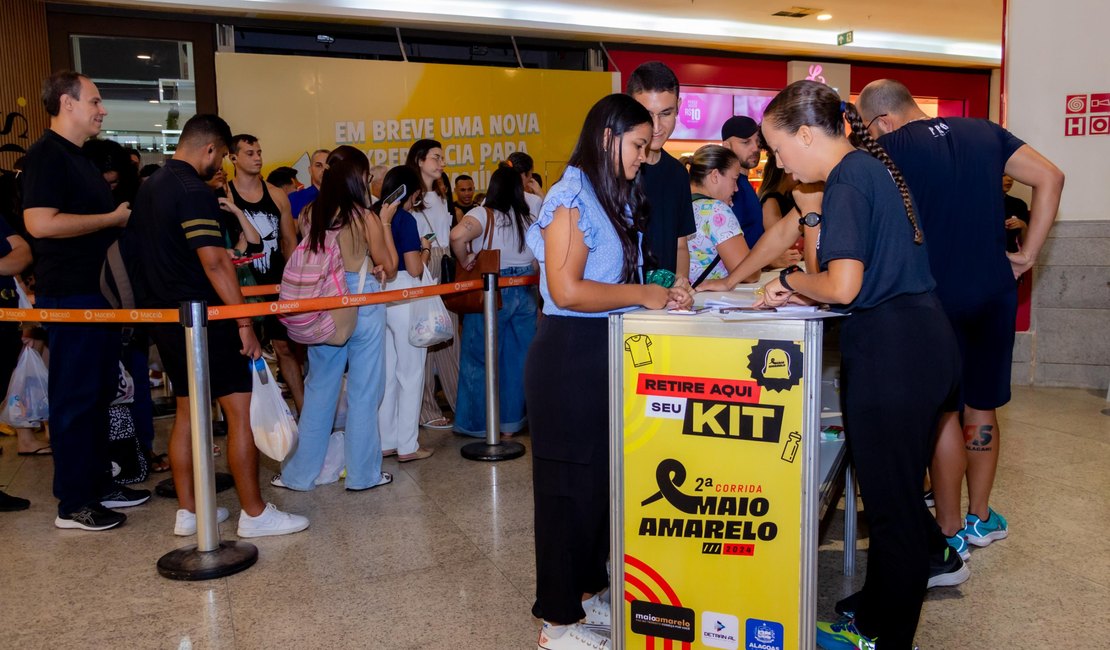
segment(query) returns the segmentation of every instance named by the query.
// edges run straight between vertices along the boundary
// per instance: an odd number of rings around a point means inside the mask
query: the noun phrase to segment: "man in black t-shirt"
[[[648,224],[644,239],[648,249],[655,259],[655,267],[676,273],[675,285],[689,287],[689,252],[686,240],[695,230],[689,174],[683,165],[662,148],[674,131],[679,107],[679,83],[673,71],[661,62],[654,61],[642,64],[630,75],[625,91],[648,110],[653,120],[653,133],[646,160],[640,167],[640,182],[648,201]]]
[[[211,305],[240,304],[244,300],[219,226],[220,210],[233,211],[226,198],[218,200],[204,182],[215,174],[228,150],[231,131],[219,116],[200,114],[190,119],[183,128],[174,157],[144,183],[136,196],[133,216],[125,235],[139,262],[142,306],[153,308],[174,307],[185,301],[203,301]],[[220,403],[228,423],[228,461],[240,500],[239,536],[244,537],[285,534],[303,530],[309,524],[306,518],[281,512],[262,501],[258,481],[258,453],[253,442],[250,415],[252,380],[249,359],[258,359],[262,353],[249,318],[211,321],[207,327],[210,394]],[[176,391],[177,407],[170,443],[170,461],[179,504],[174,531],[177,535],[195,535],[196,526],[189,410],[186,342],[180,324],[154,325],[152,335]],[[217,509],[218,520],[227,519],[227,510]]]
[[[235,176],[227,185],[229,196],[261,235],[264,257],[250,263],[258,285],[280,284],[286,260],[297,245],[296,227],[287,194],[262,179],[262,148],[258,138],[249,134],[237,134],[231,141],[231,159],[235,167]],[[302,358],[305,350],[297,344],[289,341],[287,331],[276,316],[266,316],[260,329],[271,343],[284,380],[288,386],[298,413],[302,410],[304,395]]]
[[[1006,520],[988,506],[999,455],[999,431],[996,409],[1009,401],[1011,366],[1017,300],[1015,279],[1033,266],[1056,216],[1064,180],[1063,173],[1039,153],[1001,127],[986,120],[961,118],[930,118],[918,106],[907,88],[897,81],[885,79],[869,83],[859,95],[859,110],[869,129],[900,168],[918,206],[939,297],[957,335],[963,363],[963,428],[957,411],[943,415],[936,451],[930,472],[936,501],[937,520],[952,546],[968,558],[967,544],[985,546],[1008,535]],[[1028,232],[1022,251],[1006,253],[1003,196],[997,184],[1003,173],[1033,187],[1033,206]],[[970,505],[966,518],[960,516],[961,485],[966,472]]]
[[[27,153],[22,176],[24,220],[32,240],[37,308],[81,310],[108,308],[108,303],[100,293],[99,276],[108,249],[130,217],[129,203],[115,204],[107,181],[80,149],[86,140],[99,134],[106,112],[97,88],[88,77],[72,71],[57,72],[44,82],[42,98],[51,126]],[[100,531],[123,524],[127,516],[108,508],[138,505],[150,499],[149,491],[126,488],[113,483],[109,455],[109,407],[116,394],[122,335],[118,326],[83,324],[51,324],[47,326],[50,352],[48,399],[54,462],[54,494],[59,500],[56,527]]]

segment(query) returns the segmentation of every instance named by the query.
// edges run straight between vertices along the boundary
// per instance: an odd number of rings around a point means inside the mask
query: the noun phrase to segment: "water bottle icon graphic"
[[[781,455],[781,459],[789,463],[794,463],[800,444],[801,438],[801,434],[797,432],[792,432],[788,435],[788,439],[785,444]]]

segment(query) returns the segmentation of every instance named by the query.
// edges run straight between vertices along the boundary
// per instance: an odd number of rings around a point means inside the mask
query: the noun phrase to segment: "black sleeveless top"
[[[270,195],[267,184],[263,182],[263,197],[257,202],[248,202],[237,191],[233,182],[228,181],[227,186],[230,190],[235,205],[241,209],[246,217],[260,234],[262,242],[264,257],[251,262],[251,267],[259,284],[280,284],[286,260],[281,252],[280,221],[280,210]]]

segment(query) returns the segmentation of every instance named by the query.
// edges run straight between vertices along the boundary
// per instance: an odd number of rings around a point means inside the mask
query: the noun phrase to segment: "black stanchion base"
[[[158,560],[157,567],[159,574],[168,579],[194,581],[216,579],[237,573],[254,565],[258,558],[258,550],[254,545],[239,541],[222,541],[216,550],[209,552],[199,552],[196,545],[187,546],[167,553]]]
[[[172,478],[167,478],[156,485],[154,491],[159,496],[172,499],[177,497],[174,484]],[[216,492],[219,493],[234,488],[234,481],[232,475],[224,472],[215,472],[215,478]]]
[[[497,461],[514,459],[525,455],[525,447],[519,442],[503,441],[497,444],[490,445],[483,441],[467,444],[461,448],[460,453],[465,459],[480,461]]]

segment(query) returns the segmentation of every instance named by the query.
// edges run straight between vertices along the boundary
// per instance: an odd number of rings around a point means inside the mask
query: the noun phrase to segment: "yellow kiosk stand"
[[[754,650],[807,650],[815,647],[821,408],[822,313],[793,314],[786,319],[713,313],[683,316],[645,310],[610,316],[613,640],[616,648],[656,650],[715,648]],[[834,451],[842,460],[841,444]]]

